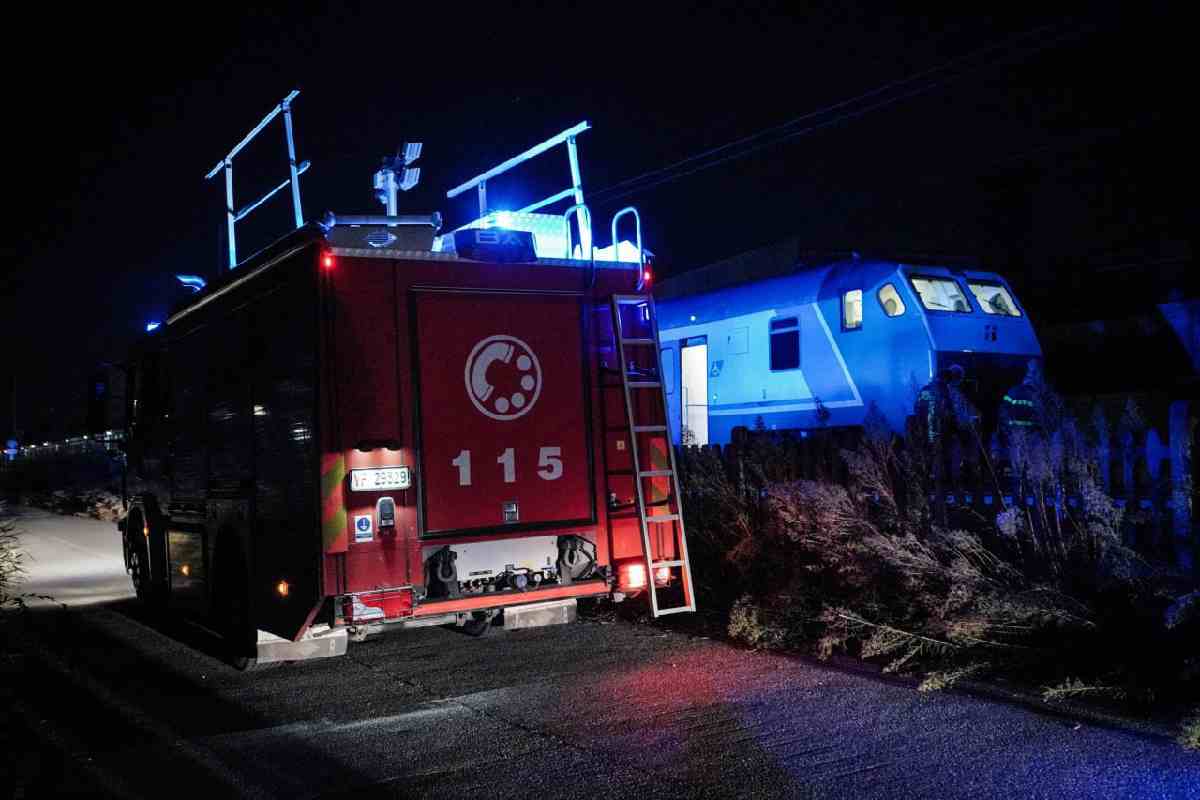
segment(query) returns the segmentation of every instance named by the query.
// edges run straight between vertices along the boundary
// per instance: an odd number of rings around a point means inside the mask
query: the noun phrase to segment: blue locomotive
[[[902,431],[920,388],[941,372],[959,364],[965,375],[963,388],[991,426],[1004,390],[1020,382],[1030,359],[1041,360],[1041,349],[1029,318],[1005,280],[997,274],[970,269],[861,258],[853,254],[821,261],[767,258],[766,266],[740,257],[682,275],[656,289],[664,377],[673,439],[698,444],[730,442],[734,427],[754,428],[760,420],[770,430],[798,430],[861,425],[872,403],[894,430]]]

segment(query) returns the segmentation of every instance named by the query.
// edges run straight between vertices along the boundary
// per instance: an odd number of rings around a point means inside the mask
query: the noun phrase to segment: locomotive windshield
[[[1017,317],[1022,316],[1007,289],[998,283],[974,281],[968,281],[968,287],[974,296],[981,309],[986,313]]]
[[[970,313],[971,309],[958,283],[954,279],[922,276],[912,276],[910,280],[924,307],[929,310]]]

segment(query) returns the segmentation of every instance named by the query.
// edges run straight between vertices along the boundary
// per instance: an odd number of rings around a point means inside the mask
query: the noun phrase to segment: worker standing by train
[[[1016,491],[1024,465],[1032,448],[1046,435],[1047,425],[1045,400],[1047,392],[1038,360],[1032,359],[1026,363],[1026,372],[1021,382],[1007,390],[1001,400],[998,416],[1000,452],[1001,459],[1000,470],[1008,491]]]
[[[965,371],[960,365],[954,364],[940,372],[918,392],[915,413],[932,456],[935,491],[940,516],[944,517],[943,507],[945,490],[960,485],[964,463],[974,465],[978,447],[975,439],[980,414],[961,389]]]
[[[1000,425],[1006,448],[1014,431],[1020,430],[1040,433],[1044,428],[1042,400],[1044,392],[1044,385],[1038,360],[1030,359],[1026,366],[1026,373],[1021,383],[1009,389],[1002,398],[999,414]]]

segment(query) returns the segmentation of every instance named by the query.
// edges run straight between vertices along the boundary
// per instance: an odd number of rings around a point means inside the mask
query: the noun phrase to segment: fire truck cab
[[[678,487],[662,392],[657,330],[635,211],[613,220],[611,246],[596,248],[586,207],[578,200],[577,127],[550,142],[569,145],[574,187],[554,199],[574,201],[564,214],[537,213],[545,204],[511,212],[488,211],[483,187],[517,158],[449,193],[479,190],[481,217],[444,234],[437,216],[390,215],[326,218],[303,225],[207,285],[145,339],[131,366],[127,513],[121,521],[126,561],[139,597],[204,621],[222,634],[239,664],[342,654],[351,640],[391,626],[457,625],[476,635],[495,625],[523,627],[573,619],[577,598],[646,595],[655,614],[695,610]],[[617,241],[617,222],[637,222],[636,243]]]

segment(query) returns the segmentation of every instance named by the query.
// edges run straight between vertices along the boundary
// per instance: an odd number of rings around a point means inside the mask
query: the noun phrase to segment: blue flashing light
[[[162,323],[159,321],[151,321],[146,324],[145,328],[146,332],[152,332],[156,330],[161,327]]]
[[[183,285],[194,293],[198,293],[204,289],[207,283],[205,279],[196,275],[178,274],[174,277]]]
[[[495,213],[495,223],[498,227],[505,228],[512,228],[514,221],[512,213],[508,211],[499,211]]]

